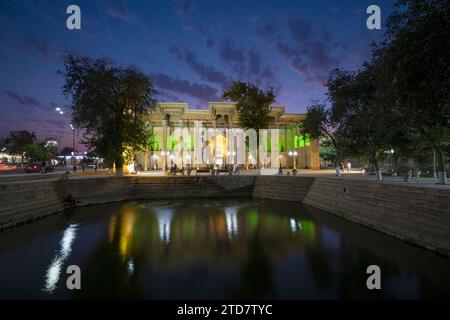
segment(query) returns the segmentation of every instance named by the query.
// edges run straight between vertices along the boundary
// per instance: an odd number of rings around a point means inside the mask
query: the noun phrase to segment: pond
[[[45,218],[39,221],[0,233],[0,299],[79,299],[102,298],[178,299],[401,299],[450,298],[450,260],[426,250],[411,246],[399,240],[298,203],[253,199],[210,199],[206,200],[168,200],[119,203],[78,208]],[[68,265],[78,265],[81,271],[81,290],[69,290],[66,285]],[[381,290],[368,290],[366,283],[369,276],[366,272],[369,265],[379,265],[381,273]]]

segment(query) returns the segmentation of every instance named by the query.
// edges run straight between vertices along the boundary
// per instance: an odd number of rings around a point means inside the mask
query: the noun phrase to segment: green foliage
[[[271,106],[275,101],[275,96],[271,87],[266,91],[261,90],[256,86],[250,83],[245,83],[238,81],[234,81],[232,85],[223,93],[222,98],[233,101],[236,105],[236,108],[239,115],[239,125],[245,129],[254,129],[257,134],[257,167],[259,172],[260,161],[259,160],[259,130],[268,128],[270,121],[272,120],[270,116]]]
[[[342,156],[343,147],[340,137],[337,133],[339,129],[339,121],[338,121],[332,117],[332,111],[324,104],[316,102],[307,107],[307,111],[305,119],[302,123],[303,131],[307,133],[314,139],[324,140],[327,145],[326,160],[332,160],[336,162],[339,162]]]
[[[422,162],[426,161],[419,154],[424,153],[430,154],[430,150],[435,149],[438,165],[438,171],[444,171],[444,152],[450,145],[450,7],[447,0],[402,0],[397,3],[396,8],[388,20],[388,28],[384,41],[378,46],[374,45],[372,57],[360,70],[353,72],[334,70],[331,74],[327,83],[329,101],[331,105],[329,109],[324,105],[316,104],[310,106],[303,126],[313,137],[328,136],[337,150],[347,155],[368,156],[374,167],[378,170],[378,158],[386,157],[386,150],[393,150],[392,156],[395,163],[403,157],[414,157]]]
[[[247,129],[251,128],[256,130],[268,128],[271,119],[270,118],[271,106],[275,101],[275,96],[272,88],[266,91],[262,90],[250,83],[244,83],[236,80],[223,94],[222,98],[235,102],[237,111],[239,115],[239,124],[242,128]]]
[[[35,143],[37,138],[34,132],[30,132],[25,130],[21,130],[17,131],[10,131],[7,137],[3,140],[2,144],[10,154],[21,154],[24,152],[27,145]]]
[[[389,140],[402,132],[401,114],[396,111],[397,104],[391,93],[392,78],[386,75],[382,59],[377,56],[379,52],[375,51],[371,61],[364,64],[363,68],[357,72],[349,72],[335,69],[327,83],[329,99],[332,105],[331,114],[332,121],[339,124],[336,133],[342,143],[347,155],[367,155],[377,171],[379,169],[378,160],[380,153],[392,144]]]
[[[48,160],[56,157],[57,151],[56,147],[51,145],[49,146],[45,146],[44,144],[40,143],[31,143],[33,144],[29,144],[24,147],[25,156],[31,161],[46,161]]]
[[[336,162],[337,160],[336,150],[332,143],[330,138],[329,137],[325,135],[320,138],[319,143],[319,153],[321,158],[326,161]]]
[[[132,68],[125,68],[116,65],[105,58],[94,60],[69,54],[65,56],[65,83],[63,87],[63,93],[72,98],[73,122],[75,126],[84,128],[85,132],[82,143],[107,161],[115,163],[118,168],[124,163],[129,163],[134,159],[138,152],[145,149],[149,142],[150,132],[145,123],[145,116],[149,110],[154,108],[156,104],[154,97],[156,93],[151,80],[148,76]]]
[[[397,8],[388,19],[388,31],[383,44],[383,55],[386,67],[391,73],[395,81],[393,87],[399,102],[398,106],[403,116],[402,122],[410,128],[410,133],[416,141],[419,140],[436,150],[439,159],[438,166],[440,171],[444,171],[444,151],[450,144],[450,19],[450,7],[447,0],[433,0],[421,1],[405,0],[398,3]]]

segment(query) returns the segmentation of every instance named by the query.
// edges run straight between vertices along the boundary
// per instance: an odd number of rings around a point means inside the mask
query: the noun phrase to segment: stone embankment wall
[[[255,177],[249,176],[230,177],[226,176],[197,176],[175,177],[130,177],[78,177],[66,179],[60,178],[35,181],[0,182],[0,230],[35,220],[62,210],[72,205],[79,206],[121,201],[128,200],[174,198],[185,198],[252,197]]]
[[[174,198],[220,198],[252,197],[301,202],[363,225],[391,235],[409,242],[435,251],[450,257],[450,190],[445,188],[423,187],[401,183],[392,183],[361,180],[328,178],[326,177],[232,176],[145,177],[129,176],[120,178],[112,177],[72,177],[68,179],[50,179],[34,181],[0,182],[0,230],[58,212],[72,205],[80,206],[128,200]]]
[[[254,197],[266,198],[300,202],[396,237],[416,245],[436,251],[450,257],[450,190],[446,188],[438,188],[414,185],[409,185],[405,183],[391,183],[362,180],[316,177],[289,177],[268,176],[256,178],[254,193]]]

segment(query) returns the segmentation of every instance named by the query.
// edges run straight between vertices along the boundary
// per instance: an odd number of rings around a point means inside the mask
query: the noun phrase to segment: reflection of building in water
[[[132,244],[133,231],[136,217],[137,210],[135,206],[127,204],[121,207],[119,215],[112,216],[109,225],[109,242],[111,243],[116,240],[118,240],[118,251],[123,262],[130,256],[130,252]]]
[[[156,213],[156,216],[158,223],[159,236],[162,242],[166,244],[170,243],[170,233],[171,223],[173,216],[173,208],[157,208],[155,209]]]
[[[44,291],[48,293],[52,293],[56,288],[56,286],[59,280],[62,266],[65,261],[69,256],[72,250],[72,244],[76,237],[76,233],[78,225],[76,224],[72,224],[64,231],[63,236],[60,242],[60,250],[55,254],[54,258],[48,268],[46,272],[45,279]]]
[[[293,218],[290,219],[290,224],[292,232],[295,233],[296,233],[302,230],[302,226],[300,221],[297,221]]]
[[[237,235],[238,231],[237,209],[236,207],[226,207],[225,210],[225,215],[228,235],[230,238],[236,235]]]
[[[290,252],[302,251],[312,246],[319,245],[321,241],[321,232],[312,220],[277,214],[269,212],[260,213],[259,208],[250,206],[234,205],[218,208],[216,212],[211,213],[212,207],[193,206],[184,208],[155,206],[145,208],[130,204],[122,206],[119,214],[111,218],[109,226],[110,230],[110,243],[114,252],[118,252],[120,256],[120,261],[126,268],[128,275],[135,273],[140,263],[144,260],[152,265],[152,268],[168,270],[178,270],[190,267],[194,264],[201,262],[213,263],[217,267],[227,268],[240,263],[248,259],[251,248],[250,244],[260,240],[265,250],[270,253],[270,259],[276,259]]]
[[[182,167],[188,165],[193,166],[239,164],[246,166],[256,164],[256,155],[249,151],[244,132],[238,129],[238,115],[234,104],[222,102],[210,102],[207,110],[189,109],[187,103],[168,103],[159,103],[157,109],[149,117],[148,122],[153,134],[147,151],[140,153],[137,159],[138,169],[151,170],[156,169],[160,170],[173,164]],[[320,164],[319,157],[318,141],[310,138],[308,134],[303,135],[299,134],[297,126],[304,120],[304,114],[292,113],[285,112],[285,108],[281,106],[273,106],[271,113],[271,123],[267,131],[261,131],[261,138],[260,159],[262,167],[271,168],[278,168],[280,164],[284,167],[293,168],[295,160],[297,168],[319,169]],[[292,157],[293,151],[297,151],[296,159]],[[204,130],[197,129],[201,126]]]

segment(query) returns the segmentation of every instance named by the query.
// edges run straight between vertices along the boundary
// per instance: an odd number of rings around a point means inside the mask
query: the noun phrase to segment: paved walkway
[[[323,177],[337,179],[346,179],[366,181],[371,181],[381,183],[395,183],[416,186],[444,189],[450,190],[450,180],[448,185],[441,185],[437,184],[437,179],[431,178],[411,178],[409,182],[405,182],[401,177],[383,176],[383,181],[379,182],[374,175],[364,175],[358,170],[353,170],[349,173],[344,171],[340,177],[337,177],[334,169],[313,170],[301,169],[297,169],[297,177],[307,176],[312,177]],[[46,174],[34,173],[28,174],[24,173],[16,174],[0,175],[0,183],[22,181],[31,181],[51,179],[57,179],[61,177],[65,171],[58,171]],[[97,176],[115,176],[110,174],[109,170],[105,169],[106,170],[90,171],[83,172],[79,171],[74,174],[70,172],[69,177],[85,178]],[[164,171],[147,171],[145,172],[138,172],[137,176],[164,176]],[[261,175],[278,175],[278,169],[261,169]],[[244,170],[239,173],[239,175],[256,175],[258,170]],[[292,170],[290,169],[283,170],[283,175],[287,175],[288,171],[292,177]],[[208,175],[207,173],[199,174],[200,175]],[[227,175],[227,173],[223,173],[220,175]]]

